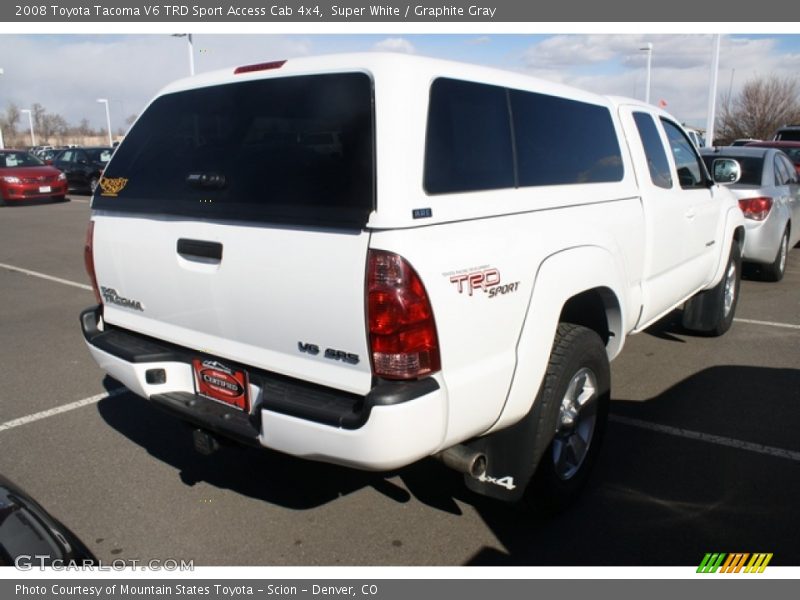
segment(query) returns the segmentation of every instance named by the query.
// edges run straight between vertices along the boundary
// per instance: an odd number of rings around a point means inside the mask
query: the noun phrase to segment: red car
[[[746,146],[761,147],[778,148],[788,155],[799,175],[800,175],[800,141],[770,140],[772,141],[760,141],[747,143]]]
[[[0,205],[13,203],[31,199],[50,198],[56,201],[63,201],[67,192],[67,180],[65,175],[57,169],[47,165],[39,159],[22,150],[0,150]]]

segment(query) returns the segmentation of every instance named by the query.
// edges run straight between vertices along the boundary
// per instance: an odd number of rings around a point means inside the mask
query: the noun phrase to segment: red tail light
[[[94,264],[93,247],[94,221],[89,221],[87,229],[84,250],[84,255],[85,267],[90,279],[95,298],[98,304],[102,304],[101,296],[97,282]]]
[[[758,221],[763,221],[768,215],[771,209],[774,200],[770,197],[754,197],[756,198],[740,199],[739,202],[740,207],[746,218]]]
[[[367,294],[368,322],[373,373],[377,376],[389,379],[413,379],[428,375],[440,369],[440,356],[434,316],[425,288],[415,270],[400,255],[378,250],[370,250],[368,261]]]

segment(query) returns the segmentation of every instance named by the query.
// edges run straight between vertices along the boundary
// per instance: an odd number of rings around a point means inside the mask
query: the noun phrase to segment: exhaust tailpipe
[[[443,462],[446,466],[464,474],[469,475],[474,478],[479,478],[486,473],[488,461],[485,454],[473,450],[464,445],[456,445],[437,453],[434,457]]]

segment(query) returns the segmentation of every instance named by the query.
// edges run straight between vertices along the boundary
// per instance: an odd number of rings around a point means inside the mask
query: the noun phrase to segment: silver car
[[[800,179],[793,163],[783,151],[774,148],[752,147],[719,147],[700,150],[709,172],[714,171],[713,162],[719,158],[731,158],[737,160],[741,167],[741,176],[738,182],[728,187],[738,199],[746,220],[746,233],[742,260],[760,265],[764,279],[777,282],[783,278],[789,249],[800,241]]]

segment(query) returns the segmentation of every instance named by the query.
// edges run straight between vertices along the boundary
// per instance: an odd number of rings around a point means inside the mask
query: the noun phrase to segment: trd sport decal
[[[492,267],[485,266],[480,268],[462,270],[444,274],[455,287],[459,294],[465,294],[472,297],[475,291],[482,291],[490,298],[495,298],[507,294],[515,292],[519,289],[520,281],[503,284],[499,269]]]

